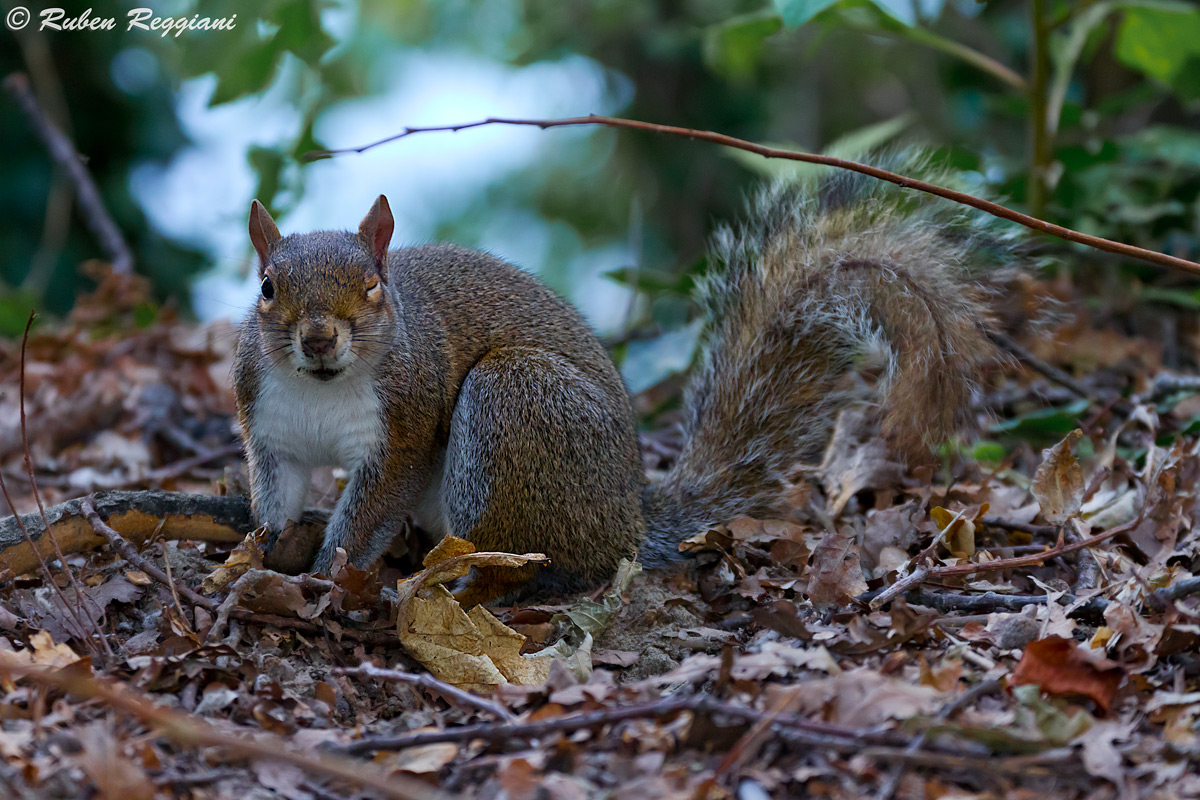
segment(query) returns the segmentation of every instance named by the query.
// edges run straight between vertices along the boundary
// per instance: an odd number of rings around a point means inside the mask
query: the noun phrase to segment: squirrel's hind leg
[[[550,566],[527,570],[476,569],[459,598],[469,604],[545,592],[579,590],[611,577],[621,556],[632,556],[643,535],[640,459],[631,411],[618,419],[610,409],[629,406],[625,397],[616,405],[602,393],[624,390],[614,371],[612,385],[605,386],[562,356],[535,348],[507,348],[489,353],[468,373],[458,396],[451,423],[441,493],[451,533],[470,540],[480,552],[543,553],[551,559]]]

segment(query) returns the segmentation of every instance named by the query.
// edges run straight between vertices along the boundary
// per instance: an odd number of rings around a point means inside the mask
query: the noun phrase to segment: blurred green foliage
[[[313,125],[333,102],[381,91],[373,64],[398,48],[453,49],[519,65],[576,54],[593,60],[634,87],[625,116],[719,131],[753,140],[848,154],[899,140],[924,143],[1016,205],[1070,227],[1195,259],[1200,247],[1200,7],[1180,0],[773,0],[398,0],[363,0],[348,7],[309,0],[268,0],[252,7],[229,0],[194,0],[172,13],[240,17],[234,34],[131,40],[128,35],[24,36],[0,50],[0,68],[29,70],[47,108],[69,113],[68,128],[91,167],[114,216],[135,247],[138,267],[152,277],[160,294],[186,306],[186,284],[201,266],[197,254],[151,231],[128,193],[129,171],[137,159],[167,159],[184,146],[171,98],[182,80],[212,72],[218,77],[214,105],[264,91],[282,80],[303,117],[299,134],[245,153],[258,178],[257,196],[280,209],[304,192],[304,152],[359,142],[318,142]],[[633,262],[611,276],[643,293],[629,323],[650,336],[677,330],[688,321],[690,277],[703,267],[704,244],[714,222],[737,216],[744,194],[761,177],[795,168],[680,140],[625,132],[595,131],[578,152],[578,164],[552,160],[532,165],[485,192],[438,233],[482,247],[480,221],[514,209],[534,213],[588,246],[632,242]],[[0,303],[0,316],[32,298],[51,311],[65,310],[77,289],[76,263],[101,253],[77,220],[62,224],[62,183],[18,115],[6,111],[1,129],[0,276],[10,289]],[[160,67],[156,82],[133,93],[116,88],[113,59],[134,46],[151,47]],[[1198,290],[1171,275],[1145,297],[1191,308],[1200,304]],[[1101,263],[1155,281],[1156,272],[1050,242],[1069,262]],[[110,2],[96,5],[97,15],[125,13]],[[333,13],[353,21],[348,27],[329,24]]]

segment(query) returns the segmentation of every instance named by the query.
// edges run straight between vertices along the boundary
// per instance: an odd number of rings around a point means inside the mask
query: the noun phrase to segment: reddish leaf
[[[1123,670],[1117,664],[1106,659],[1089,656],[1071,640],[1057,636],[1051,636],[1028,644],[1019,663],[1008,680],[1011,685],[1036,684],[1045,692],[1053,695],[1080,696],[1093,700],[1106,714],[1110,711],[1112,701],[1124,677]]]

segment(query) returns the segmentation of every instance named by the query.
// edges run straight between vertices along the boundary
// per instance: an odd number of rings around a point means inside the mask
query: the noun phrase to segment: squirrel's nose
[[[336,325],[326,318],[316,318],[300,322],[299,331],[300,347],[304,356],[309,359],[331,355],[335,353],[338,342],[338,330]]]
[[[328,335],[310,335],[301,337],[301,349],[305,357],[310,358],[330,355],[335,352],[337,344],[337,333],[335,329]]]

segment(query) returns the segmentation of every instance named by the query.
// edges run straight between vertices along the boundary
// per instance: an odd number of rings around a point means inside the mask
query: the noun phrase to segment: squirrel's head
[[[252,203],[249,220],[250,237],[259,258],[260,293],[255,308],[265,355],[274,368],[289,369],[320,381],[330,381],[350,371],[375,364],[384,354],[394,322],[394,299],[386,289],[388,248],[395,224],[386,197],[380,195],[360,224],[357,234],[341,231],[316,232],[283,237],[265,207],[256,200]]]

